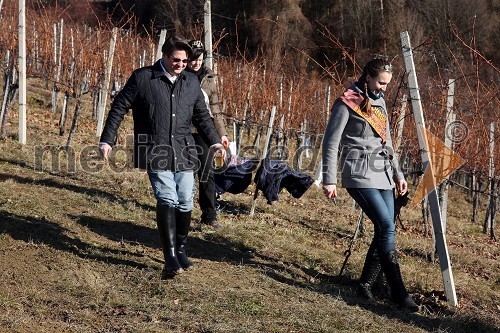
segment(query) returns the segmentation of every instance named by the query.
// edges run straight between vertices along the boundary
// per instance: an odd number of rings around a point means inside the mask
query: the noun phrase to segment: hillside
[[[350,332],[500,332],[499,246],[481,233],[482,226],[470,224],[471,206],[468,195],[454,187],[450,193],[447,237],[459,302],[459,308],[451,308],[439,297],[443,289],[439,263],[428,261],[432,238],[424,236],[420,210],[403,208],[403,228],[399,227],[397,239],[401,256],[402,270],[409,290],[426,303],[421,313],[409,314],[382,300],[376,305],[369,304],[356,295],[355,287],[372,232],[370,223],[366,222],[366,232],[356,241],[344,276],[338,276],[350,238],[355,228],[357,215],[351,211],[351,201],[343,190],[335,207],[314,186],[299,200],[283,192],[278,203],[269,206],[260,196],[254,218],[247,215],[252,200],[253,186],[240,195],[223,195],[224,211],[219,215],[223,230],[217,232],[197,223],[200,213],[196,205],[189,247],[196,268],[171,281],[161,281],[162,256],[155,224],[155,203],[146,175],[138,171],[116,172],[83,152],[96,144],[95,123],[88,108],[83,111],[74,144],[76,172],[71,172],[62,156],[60,169],[54,168],[56,159],[46,153],[42,169],[35,156],[50,146],[64,146],[67,138],[58,136],[59,129],[48,104],[50,92],[31,81],[28,102],[28,145],[22,146],[17,143],[17,124],[15,107],[11,112],[7,129],[10,134],[0,145],[0,270],[3,282],[0,286],[0,332]],[[130,130],[131,120],[128,116],[122,131]]]

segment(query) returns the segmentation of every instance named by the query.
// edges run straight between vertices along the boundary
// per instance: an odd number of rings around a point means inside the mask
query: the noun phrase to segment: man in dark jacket
[[[194,123],[198,130],[209,139],[211,151],[221,150],[222,155],[226,154],[209,113],[196,75],[183,71],[192,52],[187,42],[182,38],[174,36],[167,39],[162,47],[163,57],[152,66],[144,67],[134,71],[124,87],[115,98],[110,109],[100,140],[99,147],[103,157],[107,159],[116,140],[118,128],[129,109],[133,110],[134,130],[134,167],[147,170],[157,201],[157,223],[165,261],[165,266],[162,272],[162,279],[170,278],[193,266],[186,254],[185,248],[190,223],[194,192],[194,171],[197,167],[197,153],[194,140],[191,134],[191,124]]]

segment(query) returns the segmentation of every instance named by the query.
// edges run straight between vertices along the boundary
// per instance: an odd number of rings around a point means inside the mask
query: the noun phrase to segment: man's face
[[[163,54],[163,64],[165,68],[170,75],[175,76],[179,75],[185,68],[187,64],[188,60],[187,56],[186,51],[174,51],[169,55]]]

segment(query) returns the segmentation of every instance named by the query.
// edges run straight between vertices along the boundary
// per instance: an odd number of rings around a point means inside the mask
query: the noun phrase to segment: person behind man
[[[210,69],[206,67],[204,61],[206,57],[207,53],[201,41],[192,39],[189,43],[193,51],[193,53],[188,62],[186,70],[197,75],[203,92],[205,93],[208,100],[209,108],[216,128],[221,138],[221,141],[224,147],[228,147],[229,143],[223,117],[219,105],[219,98],[217,92],[217,81],[215,73]],[[198,156],[200,163],[200,167],[198,171],[199,190],[198,199],[199,205],[202,212],[200,222],[211,226],[217,230],[221,228],[217,219],[216,204],[215,200],[216,195],[212,161],[209,157],[208,150],[209,143],[205,135],[197,132],[195,128],[193,130],[193,136],[198,147]]]
[[[99,147],[105,160],[109,157],[112,147],[116,143],[117,131],[126,113],[132,108],[134,125],[134,167],[147,170],[148,175],[157,201],[156,211],[158,231],[160,236],[165,263],[161,276],[162,279],[170,278],[194,266],[186,254],[186,246],[190,223],[194,192],[194,171],[197,166],[197,154],[194,140],[191,134],[191,123],[195,124],[198,130],[205,135],[212,151],[220,150],[225,157],[225,152],[206,105],[198,80],[195,75],[183,72],[192,53],[187,41],[180,37],[173,36],[166,39],[162,47],[162,58],[153,65],[141,68],[134,71],[123,88],[115,98],[110,109],[100,140]]]
[[[343,148],[341,156],[342,174],[342,185],[363,210],[374,224],[374,236],[368,251],[360,280],[359,291],[365,297],[373,301],[372,289],[381,270],[383,271],[391,290],[391,296],[396,303],[410,311],[418,311],[418,307],[406,290],[401,275],[395,243],[394,200],[394,186],[401,196],[407,191],[407,184],[399,168],[392,144],[387,110],[383,94],[392,78],[392,65],[383,59],[372,59],[365,66],[361,77],[344,92],[334,103],[323,141],[323,191],[328,198],[337,197],[337,162],[340,144]]]

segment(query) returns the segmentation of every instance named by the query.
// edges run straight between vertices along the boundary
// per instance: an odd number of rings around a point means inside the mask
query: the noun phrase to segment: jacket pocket
[[[197,168],[198,162],[198,158],[197,151],[194,139],[191,135],[187,135],[177,140],[180,145],[180,151],[178,155],[177,163],[177,170],[192,170]]]
[[[364,153],[352,153],[346,156],[344,164],[343,175],[349,178],[366,178],[368,170],[369,165],[369,161],[368,159],[369,155]]]

